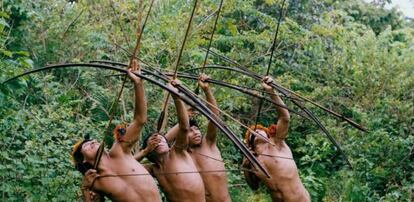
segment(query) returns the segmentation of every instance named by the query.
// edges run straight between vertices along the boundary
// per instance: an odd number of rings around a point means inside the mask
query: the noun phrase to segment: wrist
[[[141,78],[134,78],[133,81],[135,84],[136,85],[141,85],[142,83],[142,82]]]
[[[144,155],[142,156],[146,156],[151,152],[149,148],[149,147],[148,147],[144,149],[142,154]]]
[[[174,94],[175,93],[171,93],[172,98],[175,100],[175,101],[179,99],[179,96]]]
[[[84,185],[82,185],[81,190],[83,192],[89,192],[90,191],[89,187],[88,187]]]

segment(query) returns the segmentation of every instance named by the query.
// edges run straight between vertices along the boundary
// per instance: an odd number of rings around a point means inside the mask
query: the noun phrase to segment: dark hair
[[[74,161],[75,167],[78,171],[82,173],[82,175],[85,175],[86,171],[93,168],[93,167],[90,163],[84,162],[84,157],[82,153],[81,152],[83,144],[84,144],[87,142],[91,141],[88,136],[81,142],[76,144],[73,153],[72,151],[72,156]]]
[[[190,127],[195,126],[198,128],[199,128],[199,125],[197,119],[190,119],[189,122]]]
[[[255,146],[254,142],[256,137],[256,135],[252,134],[251,136],[250,134],[249,143],[250,144],[248,144],[250,148],[250,149],[254,150]]]
[[[157,134],[161,136],[166,140],[166,141],[168,145],[168,141],[165,136],[158,133],[159,132],[153,132],[155,133],[151,133],[145,137],[144,137],[141,148],[142,150],[147,148],[148,144],[148,142],[149,138]],[[155,163],[156,161],[156,155],[155,151],[151,151],[146,157],[150,162]]]

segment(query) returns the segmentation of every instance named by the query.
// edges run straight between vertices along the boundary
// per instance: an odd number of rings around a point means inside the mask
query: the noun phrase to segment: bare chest
[[[192,148],[189,152],[190,155],[192,159],[195,163],[198,170],[201,171],[206,171],[223,170],[225,169],[224,164],[224,162],[221,156],[221,154],[217,147],[213,146],[215,147],[206,147]]]
[[[105,164],[107,165],[100,174],[100,178],[96,182],[97,188],[105,193],[109,198],[116,199],[123,198],[126,192],[128,196],[133,196],[133,198],[139,198],[144,194],[150,196],[157,196],[156,194],[158,190],[154,180],[145,168],[140,164],[136,161],[127,157],[125,158],[120,158],[112,159]]]
[[[190,156],[187,153],[187,156],[177,157],[173,157],[169,159],[164,161],[161,165],[156,166],[153,170],[156,177],[163,189],[168,195],[173,194],[173,195],[180,194],[184,194],[197,195],[197,192],[204,191],[203,183],[200,175],[197,169]]]
[[[271,176],[271,178],[267,178],[263,173],[259,172],[258,171],[257,175],[262,181],[269,185],[275,186],[298,177],[298,172],[297,167],[294,160],[291,152],[289,148],[281,148],[269,147],[271,148],[257,152],[257,157],[267,170]]]
[[[110,168],[111,172],[119,174],[127,174],[148,173],[144,167],[131,156],[124,156],[126,157],[118,158],[111,160]]]

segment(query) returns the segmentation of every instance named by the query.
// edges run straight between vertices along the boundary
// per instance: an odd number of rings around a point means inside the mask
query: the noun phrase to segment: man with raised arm
[[[166,138],[160,134],[154,133],[143,141],[142,150],[134,157],[139,161],[145,156],[154,164],[148,167],[147,167],[150,171],[157,179],[168,199],[168,201],[175,202],[192,202],[194,201],[201,202],[205,201],[205,194],[203,182],[201,177],[197,170],[197,168],[190,155],[187,151],[188,143],[188,136],[190,133],[190,129],[188,115],[183,102],[178,97],[171,93],[177,110],[178,121],[177,136],[175,142],[170,149]],[[179,85],[179,80],[174,80],[170,83],[174,86]]]
[[[211,121],[208,123],[206,135],[202,135],[196,121],[193,118],[190,122],[190,131],[188,135],[189,146],[187,150],[195,163],[204,183],[206,197],[206,201],[213,202],[222,202],[231,201],[228,189],[228,182],[227,175],[225,171],[224,161],[222,159],[221,154],[217,146],[217,128]],[[204,92],[207,100],[209,102],[208,106],[215,115],[218,116],[219,112],[217,108],[217,104],[209,85],[206,81],[209,77],[204,74],[200,75],[198,84]],[[177,137],[178,125],[175,125],[166,135],[167,140],[171,142]]]
[[[260,135],[255,135],[248,131],[246,132],[245,141],[247,145],[255,154],[260,162],[262,163],[272,177],[268,178],[261,172],[257,171],[244,171],[244,174],[249,185],[254,190],[259,187],[260,182],[263,182],[271,192],[272,201],[299,202],[305,202],[310,201],[310,195],[300,180],[297,167],[293,159],[293,156],[291,151],[285,140],[288,134],[290,115],[288,110],[279,106],[276,106],[278,114],[278,120],[276,125],[274,124],[267,128],[261,125],[252,126],[249,128]],[[268,76],[263,79],[262,85],[266,91],[270,94],[273,101],[280,105],[286,105],[270,85],[274,80]],[[249,162],[245,159],[243,163],[243,167],[251,169]]]
[[[142,80],[132,73],[135,71],[141,72],[135,59],[133,60],[131,67],[128,71],[129,78],[134,82],[135,94],[135,104],[134,121],[127,127],[119,126],[114,130],[115,142],[109,151],[104,151],[100,160],[97,170],[93,170],[93,165],[97,156],[97,152],[100,144],[95,140],[89,140],[89,138],[77,143],[74,147],[72,154],[73,159],[76,169],[80,171],[84,176],[82,187],[85,201],[91,201],[94,193],[98,193],[109,198],[114,201],[161,201],[159,191],[153,178],[143,166],[134,159],[131,150],[136,142],[139,140],[142,128],[147,120],[147,107],[144,92],[144,88]]]

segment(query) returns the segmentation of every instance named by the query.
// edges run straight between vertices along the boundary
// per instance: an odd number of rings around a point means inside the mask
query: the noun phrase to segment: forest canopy
[[[414,56],[414,21],[405,17],[396,9],[384,9],[387,0],[368,3],[361,0],[288,0],[281,23],[274,57],[269,74],[284,86],[310,99],[363,125],[369,132],[363,132],[310,104],[305,104],[318,118],[339,143],[353,166],[352,170],[314,122],[292,114],[289,136],[286,141],[292,150],[301,179],[314,201],[414,201]],[[80,186],[82,175],[74,169],[70,157],[73,144],[87,134],[94,138],[112,143],[112,136],[104,133],[111,113],[111,106],[121,87],[123,78],[108,70],[77,68],[62,69],[29,75],[0,86],[0,178],[2,182],[0,192],[1,201],[75,201],[81,198]],[[135,45],[137,24],[138,0],[102,0],[98,1],[84,0],[2,0],[0,15],[0,82],[26,71],[52,64],[88,62],[92,60],[110,60],[128,64]],[[270,56],[270,51],[283,0],[225,0],[210,49],[219,55],[209,54],[208,64],[233,65],[218,55],[224,56],[260,75],[265,75]],[[173,71],[191,11],[193,1],[173,0],[157,0],[144,30],[140,58],[144,62],[164,71]],[[202,66],[220,0],[203,0],[200,4],[178,70],[199,74],[195,68]],[[230,89],[212,85],[219,108],[248,126],[255,118],[260,100]],[[255,192],[247,186],[241,171],[228,172],[230,193],[233,201],[271,201],[265,188]],[[164,95],[162,89],[147,82],[145,88],[148,104],[148,121],[143,132],[143,137],[155,130]],[[113,125],[133,119],[133,84],[127,82],[114,117]],[[261,89],[260,83],[244,75],[211,68],[205,70],[211,78],[251,88]],[[235,170],[240,167],[243,156],[225,135],[219,134],[218,144],[228,170]],[[259,122],[269,125],[276,121],[277,114],[272,104],[264,103]],[[246,129],[230,119],[221,116],[241,140]],[[196,81],[181,79],[184,84],[195,90]],[[169,115],[168,128],[176,122],[174,115]],[[144,17],[151,1],[144,0]],[[199,122],[206,124],[207,120],[204,116]],[[287,101],[289,107],[296,108],[291,102]]]

